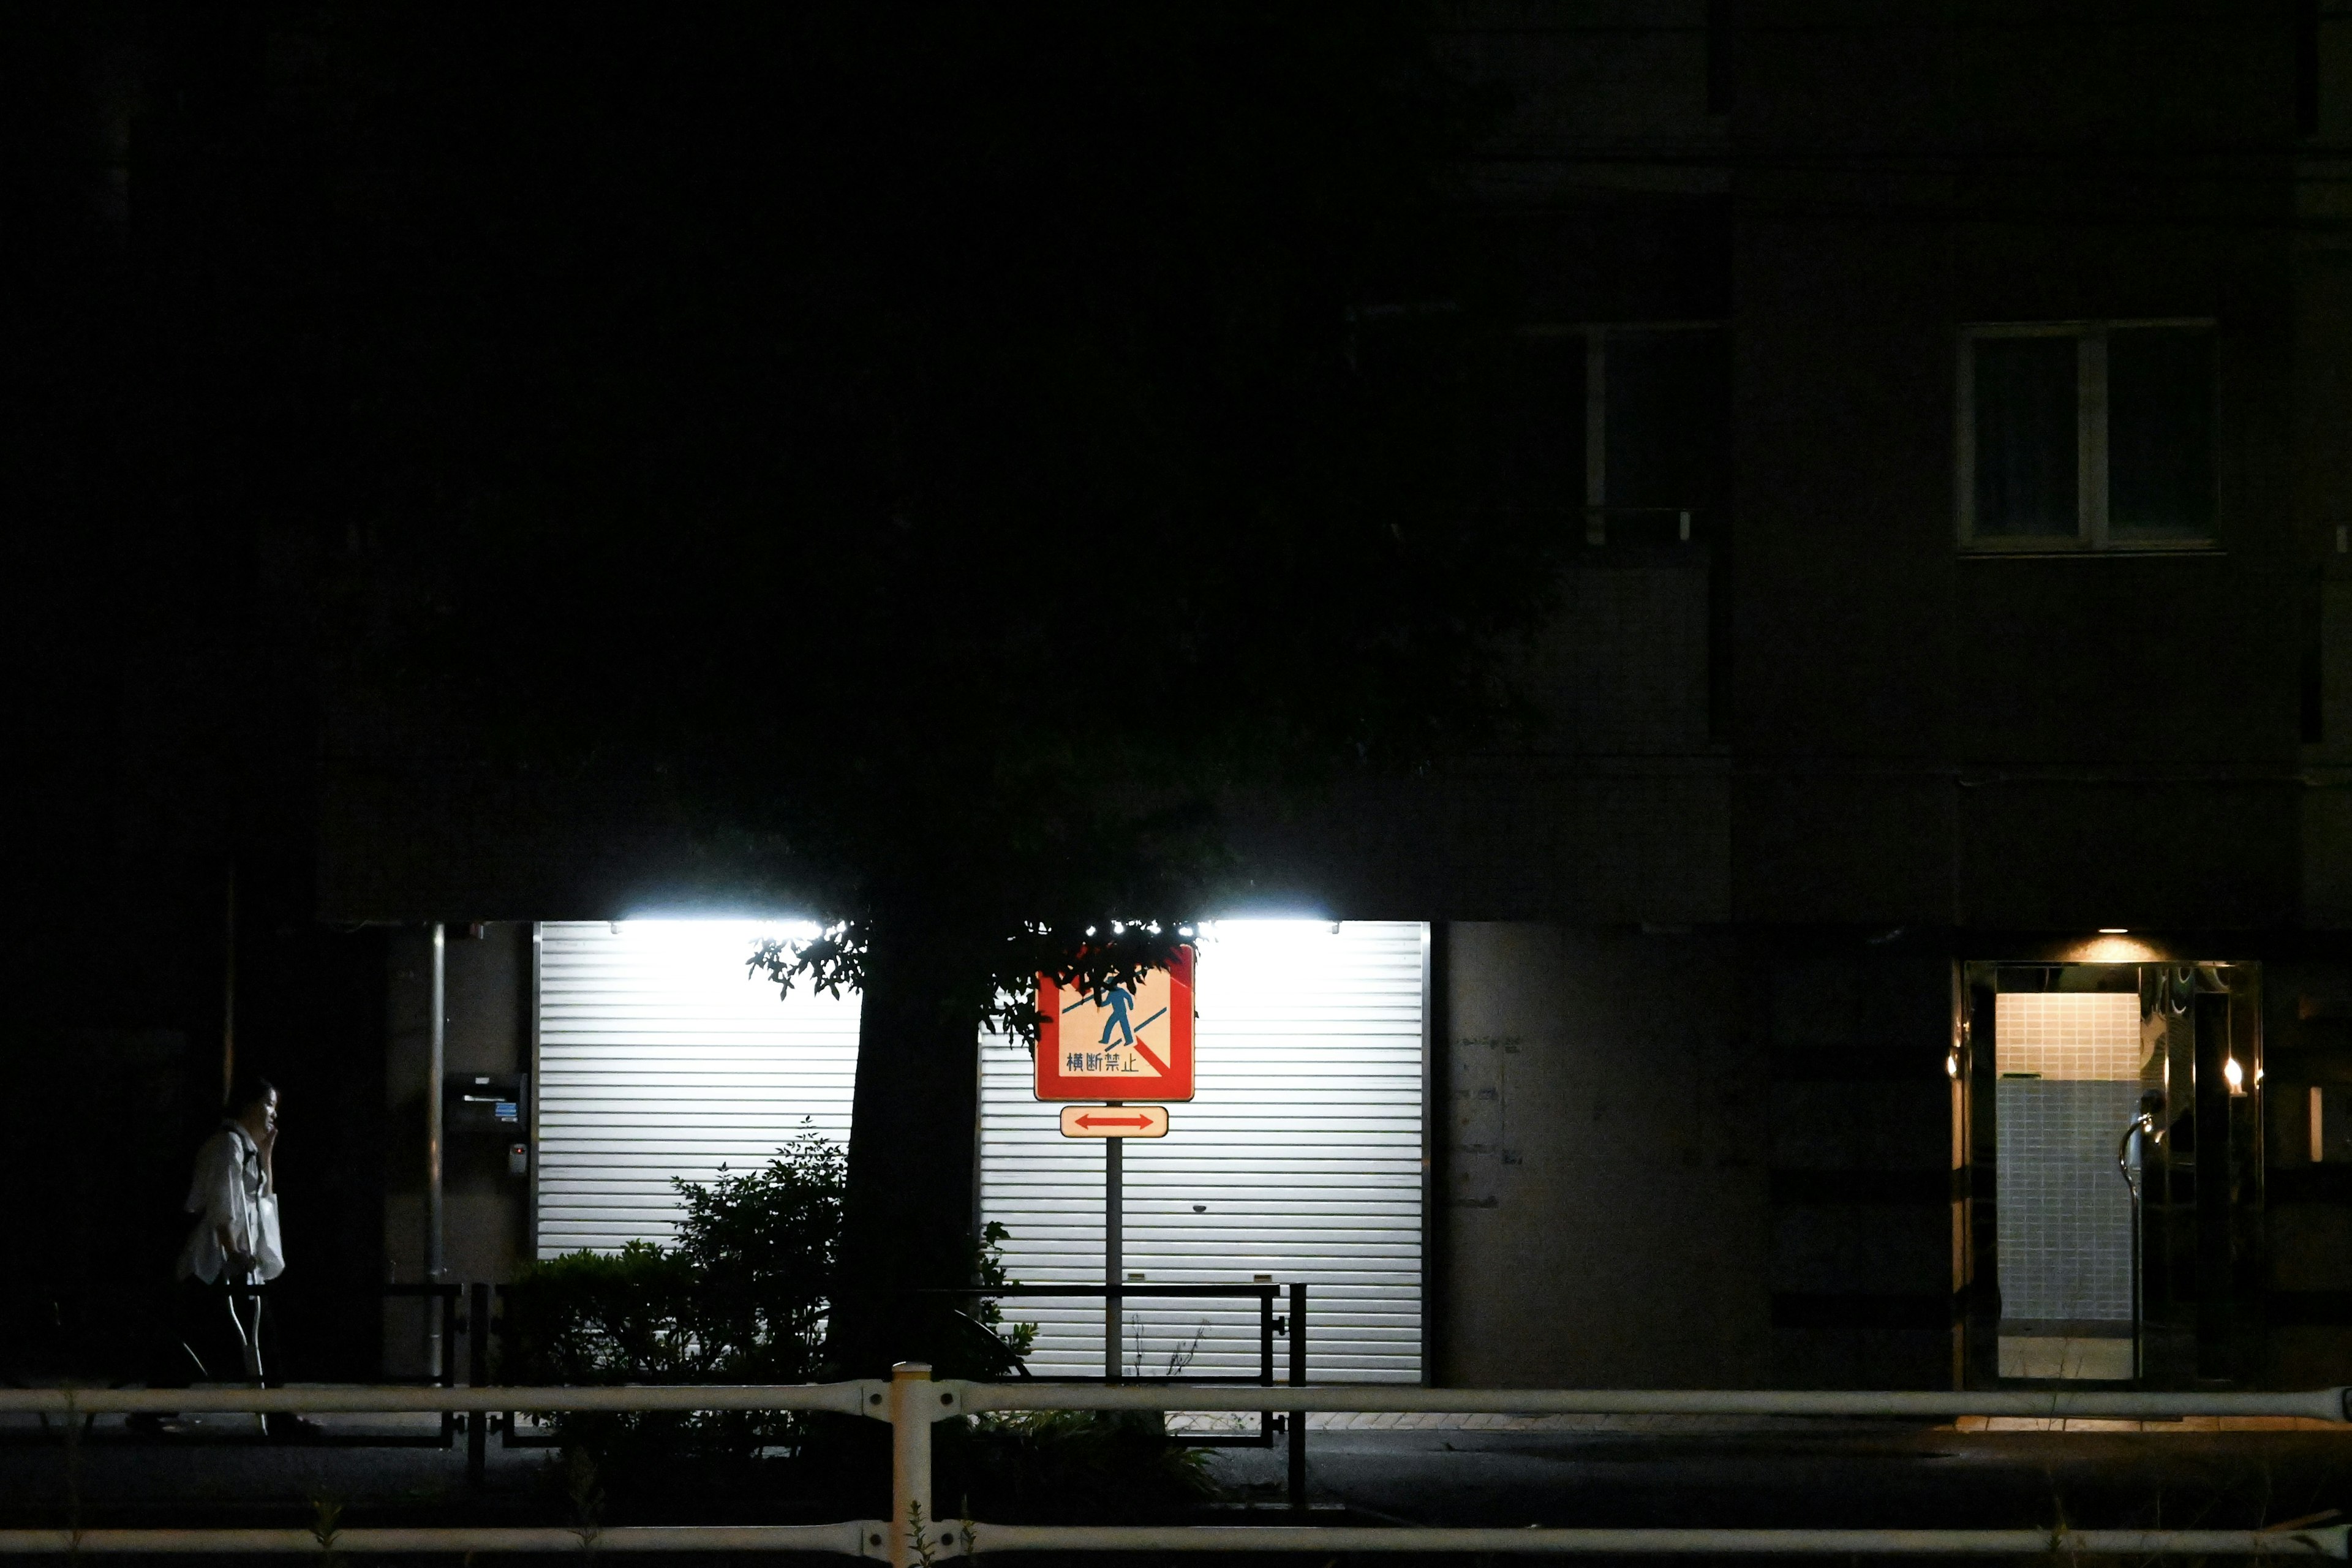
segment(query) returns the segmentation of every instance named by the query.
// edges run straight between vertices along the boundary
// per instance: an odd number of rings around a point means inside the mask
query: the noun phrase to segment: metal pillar
[[[425,1099],[425,1232],[424,1239],[424,1276],[427,1283],[441,1283],[444,1271],[444,1140],[443,1093],[446,1072],[446,928],[437,921],[431,925],[430,1006]],[[425,1313],[428,1365],[439,1370],[450,1348],[444,1342],[440,1318],[429,1310]]]
[[[489,1383],[489,1345],[492,1290],[488,1282],[475,1282],[469,1285],[466,1324],[468,1352],[468,1385],[478,1387]],[[494,1415],[487,1411],[472,1411],[467,1415],[467,1455],[468,1483],[478,1488],[486,1479],[488,1434]]]
[[[1302,1409],[1289,1412],[1287,1439],[1287,1484],[1289,1506],[1303,1510],[1307,1505],[1307,1412]],[[1293,1281],[1289,1287],[1289,1382],[1294,1385],[1304,1385],[1307,1380],[1307,1284],[1303,1281]]]

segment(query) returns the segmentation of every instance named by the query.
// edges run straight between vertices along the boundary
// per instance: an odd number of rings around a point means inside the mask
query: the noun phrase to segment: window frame
[[[2209,333],[2209,356],[2218,346],[2219,321],[2213,318],[2181,317],[1968,323],[1959,329],[1956,355],[1955,522],[1958,548],[1963,553],[1980,555],[2172,554],[2221,552],[2220,464],[2214,460],[2213,533],[2205,539],[2113,539],[2110,530],[2108,344],[2114,331],[2151,329],[2194,330]],[[1981,341],[2067,337],[2076,344],[2076,536],[1979,533],[1976,529],[1975,345]],[[2219,367],[2208,366],[2215,372],[2210,384],[2218,415]],[[2209,438],[2219,447],[2218,416]]]
[[[1582,513],[1585,544],[1597,547],[1608,542],[1608,517],[1612,513],[1678,513],[1677,537],[1685,543],[1692,540],[1692,520],[1698,508],[1615,506],[1608,500],[1607,445],[1609,421],[1608,373],[1610,340],[1674,333],[1718,333],[1728,342],[1731,322],[1723,319],[1668,319],[1528,324],[1518,329],[1521,338],[1580,341],[1584,356],[1583,390],[1584,475],[1581,502],[1574,508]]]

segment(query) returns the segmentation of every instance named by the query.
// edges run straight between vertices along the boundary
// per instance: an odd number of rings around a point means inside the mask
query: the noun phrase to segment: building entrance
[[[2074,1380],[2170,1387],[2244,1381],[2258,1366],[2258,1248],[2262,1205],[2260,966],[2247,963],[1970,963],[1961,1059],[1967,1064],[1974,1262],[1969,1343],[1971,1383]]]

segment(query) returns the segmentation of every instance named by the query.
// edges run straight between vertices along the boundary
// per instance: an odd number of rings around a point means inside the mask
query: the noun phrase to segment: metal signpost
[[[1067,990],[1040,976],[1038,1009],[1044,1020],[1035,1054],[1035,1097],[1041,1100],[1100,1100],[1097,1107],[1065,1106],[1059,1117],[1063,1136],[1102,1138],[1106,1151],[1106,1274],[1104,1374],[1108,1381],[1119,1380],[1123,1295],[1123,1143],[1128,1137],[1165,1137],[1171,1121],[1164,1105],[1129,1105],[1129,1100],[1182,1101],[1193,1098],[1193,952],[1181,947],[1170,965],[1141,976],[1132,987],[1114,987],[1098,994]]]

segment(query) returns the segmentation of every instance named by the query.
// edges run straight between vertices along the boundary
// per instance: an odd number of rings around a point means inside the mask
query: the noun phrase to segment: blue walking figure
[[[1104,1003],[1110,1008],[1110,1018],[1107,1021],[1098,1044],[1108,1046],[1113,1031],[1118,1030],[1122,1036],[1122,1044],[1130,1047],[1134,1046],[1134,1033],[1130,1020],[1130,1010],[1135,998],[1133,991],[1121,987],[1112,987],[1105,993]]]

